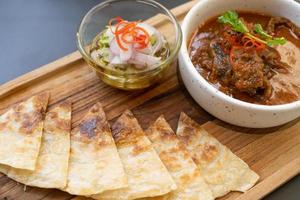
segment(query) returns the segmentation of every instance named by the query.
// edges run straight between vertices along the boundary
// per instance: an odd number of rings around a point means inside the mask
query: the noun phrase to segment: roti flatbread
[[[10,167],[2,164],[0,166],[0,172],[4,174],[7,174]]]
[[[194,161],[200,169],[203,175],[205,180],[212,192],[214,197],[219,197],[224,195],[231,191],[237,191],[244,192],[249,189],[258,181],[259,177],[254,171],[252,171],[246,163],[230,151],[227,147],[223,145],[216,139],[204,130],[200,125],[195,122],[185,114],[181,113],[178,125],[177,134],[181,140],[185,143],[188,150],[191,154]]]
[[[162,197],[158,198],[150,198],[153,199],[180,200],[213,200],[212,194],[209,188],[205,182],[200,172],[189,153],[184,145],[177,137],[169,125],[166,121],[163,116],[160,116],[153,125],[152,125],[146,130],[146,134],[151,141],[154,147],[160,158],[172,176],[178,188],[174,191]]]
[[[91,196],[96,199],[119,200],[127,200],[146,197],[151,197],[165,194],[176,189],[176,185],[171,176],[159,158],[145,134],[135,118],[131,112],[127,109],[122,115],[114,124],[112,128],[113,135],[123,164],[128,178],[128,187],[126,188],[112,191],[108,191],[98,195]]]
[[[36,168],[34,171],[12,168],[8,172],[8,177],[27,185],[45,188],[61,188],[66,186],[67,175],[70,150],[70,140],[71,118],[71,105],[68,101],[57,106],[52,110],[47,113],[45,119],[44,124],[44,128],[39,156],[38,157]]]
[[[97,103],[92,107],[88,113],[83,119],[79,126],[76,127],[71,133],[71,150],[69,164],[67,187],[63,189],[71,194],[87,196],[100,193],[106,190],[112,190],[120,188],[127,187],[127,179],[119,156],[104,112],[100,103]]]
[[[43,116],[48,104],[49,93],[45,92],[34,96],[25,101],[20,103],[7,111],[7,112],[0,116],[0,163],[11,167],[23,169],[34,170],[36,165],[37,158],[39,153],[41,142],[43,126]]]

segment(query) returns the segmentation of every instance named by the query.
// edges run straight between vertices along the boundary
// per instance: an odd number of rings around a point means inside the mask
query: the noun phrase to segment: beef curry
[[[226,94],[233,97],[247,102],[259,104],[270,105],[284,104],[300,100],[300,28],[289,20],[281,17],[274,17],[256,13],[229,11],[223,15],[209,20],[202,26],[198,28],[191,39],[189,47],[190,58],[198,72],[209,82],[215,87]]]

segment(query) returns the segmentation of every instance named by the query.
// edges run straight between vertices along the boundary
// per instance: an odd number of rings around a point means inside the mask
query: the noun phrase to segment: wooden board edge
[[[188,2],[172,9],[171,10],[172,14],[176,17],[179,17],[185,14],[187,14],[187,10],[188,11],[199,1],[195,0],[192,0]]]
[[[299,157],[294,160],[281,169],[277,171],[270,176],[265,179],[261,182],[257,183],[255,186],[245,193],[239,196],[236,200],[246,200],[261,199],[263,198],[279,187],[287,182],[294,177],[300,173],[300,157]]]
[[[33,84],[34,82],[46,77],[62,69],[70,64],[79,60],[82,58],[79,52],[77,51],[66,56],[61,58],[41,67],[34,70],[18,77],[0,86],[0,98],[2,98],[23,88],[30,84]]]

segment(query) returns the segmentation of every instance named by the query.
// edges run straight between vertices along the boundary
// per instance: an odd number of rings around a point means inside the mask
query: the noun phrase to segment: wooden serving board
[[[67,100],[73,102],[72,124],[73,128],[92,105],[99,101],[103,104],[109,120],[112,121],[126,109],[131,109],[144,129],[162,113],[175,131],[180,111],[185,112],[198,122],[202,124],[204,128],[232,150],[236,154],[250,165],[250,167],[260,175],[260,181],[249,191],[244,194],[233,192],[220,199],[235,200],[239,199],[248,200],[260,199],[282,184],[289,180],[300,172],[300,122],[294,121],[284,126],[270,129],[251,129],[232,126],[215,119],[194,102],[183,86],[177,73],[177,65],[174,64],[164,80],[159,84],[143,91],[127,92],[114,89],[102,83],[84,61],[78,52],[76,52],[0,86],[0,115],[11,106],[32,95],[47,90],[51,92],[50,107]],[[61,191],[28,187],[24,191],[24,185],[15,182],[0,173],[0,200],[5,199],[34,200],[39,199],[52,200],[82,199],[79,197],[75,197]],[[193,1],[171,10],[180,21],[196,2]],[[160,29],[168,30],[163,23],[159,23]]]

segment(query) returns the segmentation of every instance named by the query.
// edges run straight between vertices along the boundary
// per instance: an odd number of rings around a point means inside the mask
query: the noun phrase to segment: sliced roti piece
[[[114,124],[112,128],[113,135],[123,164],[128,178],[128,188],[121,189],[112,191],[108,191],[98,195],[94,195],[91,197],[97,199],[118,200],[127,200],[146,197],[151,197],[165,194],[176,189],[176,185],[171,176],[157,154],[137,121],[132,113],[127,110],[122,115]]]
[[[63,189],[71,194],[87,196],[100,193],[107,190],[112,190],[127,187],[127,178],[125,173],[113,139],[111,133],[105,114],[100,103],[96,103],[90,110],[87,115],[83,118],[81,123],[71,132],[71,152],[69,161],[69,165],[67,187]]]
[[[45,111],[47,107],[49,97],[49,93],[45,92],[34,96],[25,101],[22,102],[7,111],[7,112],[0,116],[0,163],[11,167],[23,169],[34,170],[36,165],[37,158],[39,153],[41,142],[43,126],[43,116]]]
[[[258,181],[259,177],[254,171],[252,171],[246,163],[230,151],[227,147],[223,145],[216,139],[208,133],[198,124],[182,112],[178,124],[177,134],[181,140],[185,143],[188,150],[191,154],[194,161],[200,169],[206,182],[212,191],[214,198],[219,197],[224,195],[231,191],[237,191],[244,192],[254,186],[254,184]]]
[[[42,142],[37,162],[36,168],[34,171],[12,168],[8,172],[8,176],[13,179],[23,184],[33,186],[45,188],[61,188],[66,186],[67,175],[70,150],[70,140],[71,118],[71,106],[70,102],[65,102],[55,107],[53,110],[46,113],[44,124],[44,129],[42,138]]]
[[[0,167],[0,172],[4,174],[7,174],[10,167],[6,165],[1,164]]]
[[[210,200],[214,199],[212,195],[211,191],[205,182],[200,172],[186,148],[184,144],[179,140],[169,125],[166,121],[163,116],[160,116],[155,123],[150,126],[146,131],[146,134],[151,141],[154,147],[160,158],[172,176],[178,188],[174,191],[162,197],[158,198],[150,198],[153,199],[181,200]]]

